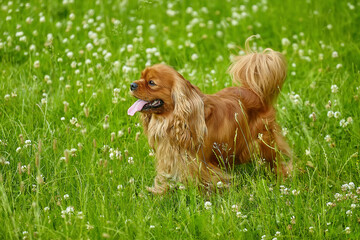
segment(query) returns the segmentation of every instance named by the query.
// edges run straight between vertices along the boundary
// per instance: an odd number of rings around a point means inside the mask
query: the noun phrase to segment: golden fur
[[[134,97],[150,102],[160,98],[164,102],[160,108],[149,109],[141,111],[141,118],[150,146],[155,150],[157,175],[153,187],[147,189],[154,193],[163,193],[168,190],[170,181],[181,182],[185,184],[190,181],[210,187],[220,181],[225,184],[229,182],[230,177],[225,170],[235,164],[246,163],[258,157],[268,163],[273,170],[286,176],[289,170],[287,166],[281,161],[282,155],[291,156],[290,148],[280,133],[280,128],[276,122],[276,113],[272,104],[275,100],[286,77],[286,62],[280,53],[267,48],[263,53],[248,52],[245,56],[238,56],[230,66],[229,71],[235,83],[242,85],[238,87],[229,87],[211,95],[204,94],[171,67],[160,64],[146,68],[141,74],[141,79],[134,82],[138,87],[131,92]],[[156,85],[149,84],[151,79]]]

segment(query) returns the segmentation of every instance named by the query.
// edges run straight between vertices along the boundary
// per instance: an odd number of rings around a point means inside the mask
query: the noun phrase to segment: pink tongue
[[[136,112],[141,111],[141,110],[145,104],[149,103],[143,100],[140,99],[136,101],[128,110],[128,115],[133,116]]]

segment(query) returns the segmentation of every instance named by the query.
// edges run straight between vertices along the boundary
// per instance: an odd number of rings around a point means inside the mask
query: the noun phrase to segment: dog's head
[[[145,113],[165,114],[173,111],[175,107],[175,103],[172,94],[176,82],[186,81],[183,77],[172,68],[165,65],[159,64],[147,68],[141,72],[141,76],[140,79],[130,84],[131,94],[135,97],[139,99],[131,108],[129,108],[128,114],[133,115],[139,111]]]
[[[130,84],[131,94],[138,99],[128,110],[128,114],[132,116],[137,112],[141,112],[147,114],[153,114],[162,115],[173,122],[170,129],[177,131],[177,141],[190,144],[195,138],[197,143],[202,139],[206,131],[204,115],[204,104],[199,89],[191,84],[180,74],[171,67],[161,64],[157,64],[142,71],[140,79]]]

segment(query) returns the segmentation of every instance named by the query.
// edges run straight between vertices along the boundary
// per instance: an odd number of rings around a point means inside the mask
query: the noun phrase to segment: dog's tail
[[[245,46],[245,51],[246,55],[236,57],[228,70],[235,83],[240,83],[244,87],[252,89],[261,99],[265,103],[271,103],[276,99],[286,77],[287,69],[287,65],[284,57],[281,53],[268,48],[261,53],[250,51],[249,42],[253,37],[249,37],[246,41]]]

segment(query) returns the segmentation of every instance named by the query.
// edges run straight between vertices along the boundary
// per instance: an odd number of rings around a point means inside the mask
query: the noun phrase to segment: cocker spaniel
[[[147,189],[156,194],[164,193],[169,189],[171,181],[186,183],[193,182],[210,188],[220,181],[225,184],[229,183],[230,177],[226,170],[236,164],[246,163],[256,159],[267,162],[272,170],[286,176],[290,170],[290,166],[283,161],[284,156],[291,158],[291,150],[281,134],[279,126],[276,121],[276,112],[273,105],[286,77],[287,68],[285,60],[282,54],[271,49],[266,49],[261,53],[251,52],[247,43],[247,55],[236,57],[228,70],[235,83],[242,86],[229,87],[210,95],[202,93],[199,88],[193,85],[179,73],[167,65],[159,64],[149,67],[142,71],[140,79],[130,84],[131,94],[138,99],[128,110],[128,114],[132,116],[137,112],[141,112],[142,123],[150,145],[155,150],[156,160],[156,175],[153,186]]]

